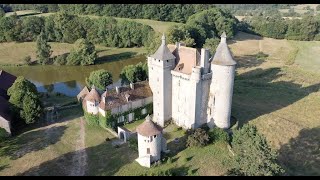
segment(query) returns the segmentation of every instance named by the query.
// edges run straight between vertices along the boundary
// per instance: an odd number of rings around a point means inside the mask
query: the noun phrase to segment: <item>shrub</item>
[[[1,141],[5,140],[8,136],[8,134],[5,129],[1,128],[0,129],[0,141]]]
[[[172,162],[172,158],[170,157],[168,157],[167,162],[167,164],[171,164]]]
[[[200,128],[197,128],[192,134],[188,136],[187,142],[187,146],[190,147],[199,147],[207,145],[209,141],[209,136],[206,131]]]
[[[32,64],[31,60],[31,56],[27,56],[23,58],[24,63],[28,65],[31,65]]]
[[[135,138],[131,138],[128,140],[129,146],[130,148],[136,151],[138,151],[138,140]]]
[[[265,60],[268,56],[269,55],[262,53],[264,52],[259,51],[256,55],[256,58],[259,60]]]
[[[67,61],[68,54],[64,54],[56,56],[54,63],[56,65],[64,65],[68,62]]]
[[[229,136],[227,132],[222,129],[218,128],[214,128],[212,129],[208,132],[210,140],[212,143],[215,142],[221,141],[224,142],[228,142],[229,140]]]

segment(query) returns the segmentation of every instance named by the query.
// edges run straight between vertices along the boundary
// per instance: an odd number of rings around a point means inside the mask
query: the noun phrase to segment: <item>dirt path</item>
[[[76,144],[76,149],[75,153],[73,157],[73,166],[69,174],[71,176],[84,176],[87,166],[87,155],[85,147],[85,131],[84,122],[83,118],[80,118],[80,132],[78,140]]]

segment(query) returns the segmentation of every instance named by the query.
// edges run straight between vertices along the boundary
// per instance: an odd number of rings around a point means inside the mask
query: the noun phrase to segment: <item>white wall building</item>
[[[113,115],[119,114],[145,106],[148,104],[152,103],[153,98],[152,97],[152,92],[149,86],[147,81],[143,81],[132,84],[129,86],[118,87],[114,90],[108,90],[104,91],[101,96],[94,86],[92,87],[90,93],[86,87],[78,94],[77,99],[82,100],[83,109],[87,112],[95,115],[100,114],[105,117],[107,112],[110,111],[112,116]],[[118,123],[123,122],[126,118],[130,122],[134,120],[135,116],[133,112],[124,117],[125,116],[119,116]],[[140,111],[142,115],[147,113],[146,107]]]
[[[166,146],[166,140],[162,135],[162,131],[163,129],[152,121],[149,115],[148,114],[145,121],[136,128],[138,141],[138,146],[139,156],[136,160],[141,166],[148,167],[150,168],[151,164],[152,163],[161,159],[161,152],[165,152],[167,147]]]
[[[217,126],[220,128],[228,128],[230,125],[230,120],[232,99],[235,68],[236,62],[234,61],[226,42],[226,35],[224,32],[221,37],[221,41],[213,58],[210,58],[208,49],[201,49],[201,54],[194,48],[186,47],[178,42],[176,45],[166,45],[164,35],[162,38],[162,43],[156,52],[148,58],[149,82],[150,87],[153,93],[153,103],[154,121],[163,127],[166,120],[172,119],[177,125],[187,129],[196,128],[208,122],[209,127]]]

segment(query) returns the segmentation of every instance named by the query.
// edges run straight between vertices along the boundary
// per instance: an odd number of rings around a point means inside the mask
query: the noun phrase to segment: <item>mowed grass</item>
[[[0,43],[0,65],[17,64],[22,64],[26,63],[22,60],[27,56],[31,56],[32,61],[35,61],[37,59],[36,54],[36,42],[25,42],[21,43],[15,42],[10,42],[8,43]],[[115,60],[121,58],[127,58],[129,54],[130,56],[134,55],[143,54],[147,51],[143,47],[139,48],[111,48],[100,45],[96,45],[96,50],[99,58],[104,61]],[[63,43],[49,42],[53,52],[51,57],[52,57],[70,52],[75,45],[67,43]]]
[[[61,175],[68,174],[68,169],[72,168],[72,157],[64,158],[63,161],[59,161],[55,163],[47,163],[59,158],[63,155],[74,151],[78,134],[74,132],[79,132],[79,119],[73,119],[73,120],[42,127],[31,130],[21,134],[16,137],[13,137],[7,141],[1,142],[0,153],[0,175]]]
[[[235,80],[233,100],[232,113],[239,121],[240,126],[246,123],[252,123],[256,125],[261,133],[265,135],[270,145],[279,151],[279,159],[289,175],[319,175],[320,170],[319,151],[320,131],[320,123],[319,119],[320,115],[320,73],[318,73],[312,68],[302,64],[302,60],[319,68],[316,57],[316,51],[312,49],[318,46],[316,42],[302,42],[282,40],[275,40],[268,38],[261,38],[243,33],[239,33],[235,38],[232,44],[229,45],[238,63],[237,74]],[[259,50],[270,56],[264,60],[257,60],[256,54]],[[289,59],[294,58],[294,64],[288,65]],[[292,56],[298,47],[298,51],[293,58]]]

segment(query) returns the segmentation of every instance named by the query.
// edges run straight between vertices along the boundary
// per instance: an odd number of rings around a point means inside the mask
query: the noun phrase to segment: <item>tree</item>
[[[131,65],[125,66],[122,70],[120,74],[121,82],[123,84],[134,83],[138,81],[143,81],[147,79],[148,77],[148,68],[147,63],[141,63],[141,62],[135,65]]]
[[[91,87],[93,85],[98,88],[98,89],[103,90],[109,85],[113,83],[112,76],[108,71],[102,69],[100,70],[99,70],[91,72],[89,78],[86,78],[86,81],[87,85]]]
[[[194,134],[189,135],[187,141],[187,146],[190,147],[201,147],[207,145],[209,142],[210,141],[209,136],[205,130],[201,128],[197,128],[193,133]]]
[[[127,65],[129,66],[125,66],[122,70],[120,74],[121,82],[122,84],[127,83],[135,83],[137,81],[136,72],[136,67],[133,65]]]
[[[67,58],[67,65],[89,65],[94,64],[95,61],[97,57],[97,54],[95,50],[95,46],[90,42],[86,39],[80,38],[82,39],[79,39],[75,42],[74,47]]]
[[[217,38],[208,38],[207,40],[206,38],[205,44],[202,46],[205,48],[209,49],[209,50],[212,56],[213,54],[214,56],[217,47],[220,42],[221,41]]]
[[[51,50],[51,46],[48,44],[46,35],[44,34],[46,33],[41,32],[39,36],[38,35],[36,43],[37,45],[37,58],[39,58],[39,62],[42,64],[47,64],[51,55],[52,51]]]
[[[266,176],[279,175],[285,172],[278,163],[277,160],[277,153],[269,147],[265,138],[265,137],[259,134],[257,129],[254,125],[246,124],[241,129],[234,131],[232,142],[232,148],[235,154],[230,170],[228,172],[229,175],[257,176]]]
[[[34,123],[40,116],[42,112],[42,105],[40,99],[40,97],[36,89],[36,86],[32,83],[20,75],[13,84],[8,90],[8,96],[10,96],[9,102],[12,104],[12,109],[17,116],[21,119],[27,124]]]

